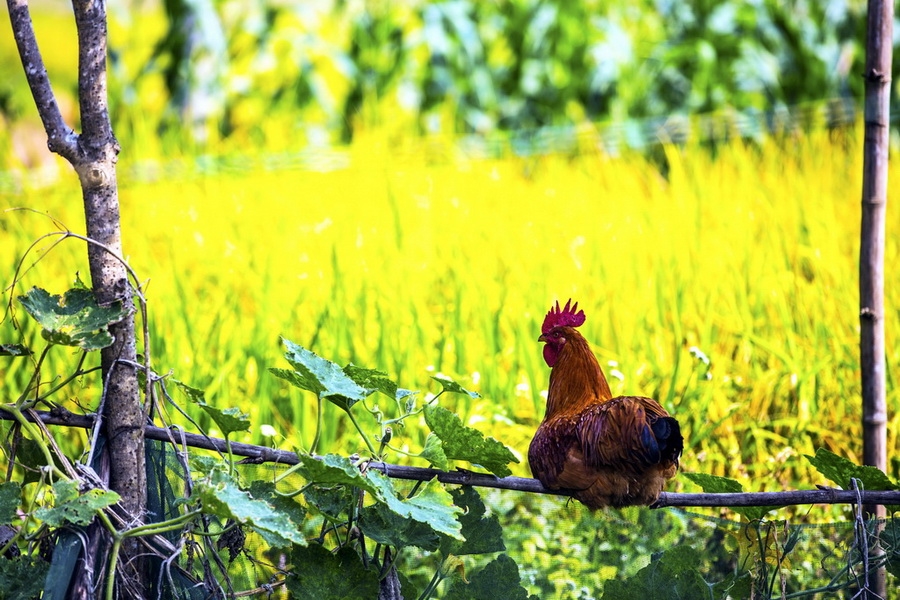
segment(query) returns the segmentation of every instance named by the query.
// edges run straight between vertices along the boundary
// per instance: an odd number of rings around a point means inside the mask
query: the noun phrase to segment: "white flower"
[[[263,424],[260,428],[261,434],[266,437],[274,437],[278,434],[275,428],[268,424]]]

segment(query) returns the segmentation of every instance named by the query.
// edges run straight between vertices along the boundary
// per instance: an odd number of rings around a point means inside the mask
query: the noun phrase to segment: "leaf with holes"
[[[119,502],[120,497],[116,492],[98,489],[92,489],[83,494],[79,494],[77,482],[65,481],[61,480],[53,484],[54,504],[52,508],[45,507],[35,511],[35,517],[53,527],[61,527],[67,524],[82,525],[90,524],[96,513],[106,507]]]
[[[85,350],[98,350],[113,344],[113,338],[108,330],[109,326],[122,320],[128,313],[128,308],[118,301],[108,306],[99,306],[92,291],[81,289],[68,290],[63,296],[51,295],[45,290],[35,287],[24,295],[18,297],[24,308],[42,326],[42,337],[53,344],[79,347]]]

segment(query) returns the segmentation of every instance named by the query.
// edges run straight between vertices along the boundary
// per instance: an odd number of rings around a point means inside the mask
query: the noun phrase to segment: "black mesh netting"
[[[900,519],[862,521],[852,509],[828,511],[838,522],[823,524],[795,524],[779,520],[745,523],[677,509],[630,509],[591,513],[561,498],[516,492],[481,489],[485,504],[501,525],[507,554],[515,560],[524,589],[537,598],[619,599],[712,598],[855,598],[860,590],[873,583],[879,566],[887,565],[887,598],[894,598],[900,570]],[[210,517],[195,523],[190,534],[179,527],[162,535],[166,541],[156,541],[157,557],[148,552],[151,571],[151,598],[196,600],[229,596],[285,598],[289,593],[283,582],[291,567],[287,554],[271,550],[254,530]],[[149,520],[157,522],[176,517],[183,508],[187,482],[184,469],[170,446],[148,440]],[[43,597],[62,600],[70,591],[68,584],[83,566],[79,557],[87,532],[71,531],[60,533]],[[440,556],[411,547],[402,550],[397,564],[404,587],[403,598],[417,599],[440,565]],[[271,480],[286,467],[275,465],[240,465],[238,470],[245,481]],[[454,577],[471,577],[497,554],[463,557],[463,566]],[[323,517],[311,509],[304,524],[304,535],[313,540],[323,532]],[[325,541],[332,548],[336,539],[349,539],[339,522]],[[288,491],[303,486],[302,478],[290,478],[278,485]],[[449,582],[431,597],[442,598]],[[105,560],[108,548],[97,549]]]

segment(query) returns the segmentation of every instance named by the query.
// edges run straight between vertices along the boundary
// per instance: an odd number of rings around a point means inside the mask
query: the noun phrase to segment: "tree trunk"
[[[862,389],[863,463],[886,470],[886,375],[884,329],[884,262],[885,216],[888,168],[889,108],[893,42],[892,38],[893,2],[884,0],[868,0],[868,14],[865,76],[865,128],[860,257],[860,354]],[[870,587],[871,592],[883,598],[886,592],[885,571],[881,567]],[[885,517],[885,506],[865,506],[867,514],[877,517]]]
[[[88,257],[93,289],[100,305],[122,300],[125,306],[132,305],[132,292],[123,260],[116,175],[116,165],[119,146],[113,134],[108,111],[106,60],[107,48],[106,2],[94,0],[72,0],[79,45],[78,81],[82,134],[76,134],[62,119],[36,41],[26,0],[7,0],[13,30],[27,79],[48,136],[48,147],[68,160],[78,174],[82,189],[88,238],[103,245],[88,244]],[[101,352],[103,387],[102,413],[108,441],[105,448],[109,455],[109,487],[122,497],[121,505],[133,525],[142,524],[146,505],[146,475],[143,432],[146,418],[141,407],[136,368],[120,361],[137,362],[133,310],[126,319],[110,327],[115,343]],[[119,597],[142,597],[145,588],[135,537],[123,546],[122,566],[129,585],[119,585]],[[87,562],[97,557],[85,556]]]

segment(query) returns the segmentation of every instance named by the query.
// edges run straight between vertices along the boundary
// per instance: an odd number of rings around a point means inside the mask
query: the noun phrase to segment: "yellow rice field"
[[[665,173],[642,156],[613,156],[587,151],[575,156],[487,159],[464,159],[448,144],[424,141],[398,150],[386,137],[370,134],[347,150],[348,166],[332,171],[241,169],[213,177],[190,174],[121,180],[124,244],[131,264],[148,283],[155,368],[205,390],[208,401],[249,411],[254,427],[245,441],[301,448],[312,439],[315,404],[265,371],[283,365],[280,335],[337,362],[379,368],[396,376],[403,387],[435,392],[428,375],[441,371],[482,394],[482,399],[443,395],[443,404],[523,455],[540,417],[548,373],[537,338],[544,313],[554,300],[577,299],[588,317],[582,329],[605,366],[614,392],[655,396],[677,415],[687,436],[683,468],[739,478],[751,490],[821,482],[800,457],[821,445],[857,461],[860,456],[857,266],[862,131],[835,135],[823,133],[750,145],[737,141],[716,149],[667,147]],[[3,207],[25,206],[48,213],[77,231],[83,231],[76,177],[64,170],[58,184],[6,195]],[[36,284],[60,294],[78,271],[88,272],[82,243],[68,240],[27,273],[17,292]],[[11,282],[15,261],[35,238],[55,229],[50,221],[31,212],[6,212],[0,221],[4,282]],[[891,190],[888,215],[886,299],[889,373],[897,366],[898,246],[897,193]],[[330,405],[320,449],[358,451],[359,440]],[[27,362],[6,360],[0,366],[7,395],[24,382]],[[889,381],[889,448],[897,448],[899,394]],[[68,401],[90,406],[97,398],[96,380],[71,388]],[[412,424],[394,439],[418,449],[425,429]],[[58,372],[71,367],[75,357],[59,348],[50,366]],[[4,342],[18,340],[9,320],[0,327]],[[26,342],[36,344],[34,328],[25,328]],[[122,172],[132,167],[126,147]],[[523,461],[515,474],[529,474]]]

